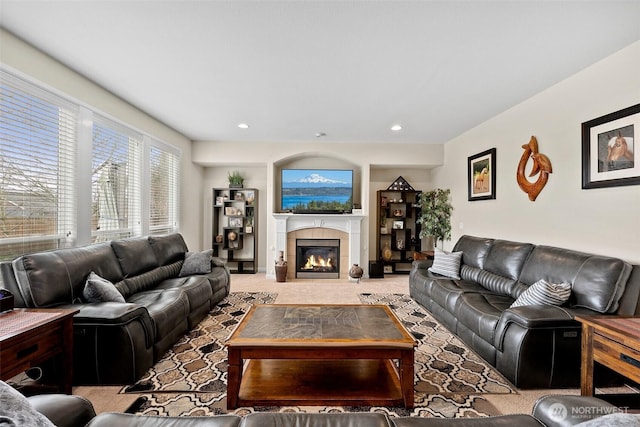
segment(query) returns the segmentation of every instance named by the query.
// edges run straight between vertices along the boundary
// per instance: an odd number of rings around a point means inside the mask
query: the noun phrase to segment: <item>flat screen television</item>
[[[353,206],[353,170],[327,169],[282,169],[281,184],[281,211],[291,211],[295,213],[339,213],[350,212]]]

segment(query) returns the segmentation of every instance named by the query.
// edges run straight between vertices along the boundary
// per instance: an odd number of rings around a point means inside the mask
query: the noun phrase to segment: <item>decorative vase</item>
[[[275,269],[276,277],[276,282],[286,282],[287,271],[288,269],[286,260],[284,260],[284,255],[283,251],[279,251],[279,257],[276,261]]]
[[[363,269],[357,264],[353,264],[349,271],[349,277],[350,277],[357,280],[358,284],[363,275]]]
[[[391,248],[387,245],[385,245],[382,250],[382,258],[386,261],[390,261],[392,257],[393,254]]]

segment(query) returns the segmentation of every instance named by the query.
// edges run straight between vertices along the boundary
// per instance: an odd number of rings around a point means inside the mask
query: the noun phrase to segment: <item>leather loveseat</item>
[[[581,324],[573,319],[577,315],[640,315],[638,304],[640,288],[640,266],[635,266],[616,258],[588,254],[561,248],[472,236],[462,236],[454,246],[452,253],[462,252],[458,279],[430,272],[431,260],[414,261],[409,281],[411,297],[431,312],[433,316],[516,385],[521,388],[555,388],[580,386]],[[510,308],[512,304],[531,286],[541,279],[550,283],[567,283],[571,285],[569,301],[561,305],[527,305]]]
[[[253,413],[243,417],[232,415],[181,417],[149,416],[141,416],[119,413],[101,413],[96,417],[91,403],[79,396],[57,395],[41,395],[28,398],[31,407],[25,411],[35,410],[49,418],[57,427],[110,427],[114,426],[131,427],[293,427],[301,426],[312,427],[460,427],[569,427],[592,420],[600,422],[599,426],[640,426],[640,417],[624,413],[624,408],[619,408],[597,398],[565,395],[551,395],[542,397],[535,404],[531,415],[518,414],[479,418],[449,419],[410,417],[391,418],[381,413],[310,414],[302,413]],[[0,409],[0,422],[4,415]]]
[[[43,308],[68,307],[80,309],[74,317],[74,384],[131,384],[141,377],[182,336],[204,318],[216,304],[229,294],[230,275],[225,265],[207,252],[190,254],[180,233],[171,235],[142,237],[98,243],[82,247],[56,250],[25,255],[0,265],[4,286],[14,294],[16,307],[34,307]],[[98,279],[112,283],[117,291],[111,289],[121,301],[87,302],[85,290],[90,273],[97,274]],[[187,256],[201,259],[201,271],[183,268]],[[48,370],[55,372],[55,366]]]

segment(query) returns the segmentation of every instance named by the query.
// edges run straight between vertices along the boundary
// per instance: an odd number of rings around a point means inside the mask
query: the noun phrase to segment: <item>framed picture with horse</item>
[[[493,148],[477,154],[473,156],[468,157],[468,201],[474,201],[481,200],[496,199],[496,148]]]
[[[635,145],[635,130],[640,129],[640,103],[632,106],[582,123],[582,188],[586,189],[632,185],[640,185],[640,152]]]

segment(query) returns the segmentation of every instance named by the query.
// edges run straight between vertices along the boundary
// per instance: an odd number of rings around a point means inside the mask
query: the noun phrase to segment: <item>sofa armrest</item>
[[[605,415],[620,412],[620,409],[615,406],[595,397],[580,396],[572,395],[548,395],[542,397],[535,403],[532,411],[532,415],[548,427],[568,427]]]
[[[140,305],[131,303],[103,302],[105,303],[80,304],[70,305],[80,311],[74,316],[74,366],[73,370],[74,384],[127,384],[137,381],[154,363],[154,347],[156,339],[154,324],[146,308]]]
[[[494,344],[498,350],[503,350],[504,335],[511,324],[516,324],[527,329],[549,329],[547,328],[574,327],[580,330],[580,323],[574,320],[574,317],[571,311],[565,308],[551,305],[534,305],[530,306],[522,306],[508,309],[503,312],[496,328]]]
[[[47,417],[53,424],[59,427],[81,427],[86,425],[96,414],[91,402],[81,396],[57,394],[43,394],[29,397],[28,400],[35,410]]]
[[[412,268],[415,270],[419,270],[421,269],[426,270],[432,266],[433,262],[433,260],[427,259],[423,260],[414,260],[412,264]]]
[[[74,316],[74,326],[106,326],[110,325],[117,326],[127,324],[135,320],[140,321],[143,326],[145,334],[145,342],[147,347],[151,347],[155,340],[153,323],[147,309],[139,305],[131,303],[105,302],[101,303],[75,304],[68,307],[81,310]]]

